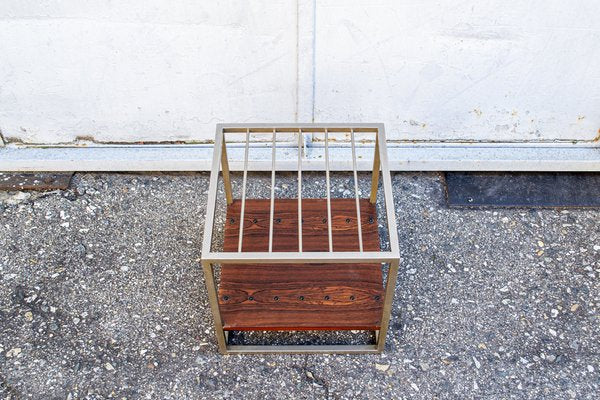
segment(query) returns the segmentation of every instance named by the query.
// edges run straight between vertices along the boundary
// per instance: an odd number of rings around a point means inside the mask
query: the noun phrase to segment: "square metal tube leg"
[[[384,350],[391,314],[397,279],[399,265],[399,261],[397,260],[390,263],[386,284],[381,325],[377,337],[377,347],[380,352]]]
[[[218,300],[212,264],[203,262],[202,264],[209,302],[213,315],[215,332],[220,353],[225,354],[227,353],[227,339],[223,329],[223,327],[219,309]]]

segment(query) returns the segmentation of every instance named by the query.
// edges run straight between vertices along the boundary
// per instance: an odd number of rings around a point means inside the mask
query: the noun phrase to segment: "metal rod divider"
[[[373,204],[375,204],[377,199],[377,195],[379,179],[380,165],[379,137],[381,133],[376,133],[376,137],[373,167],[372,174],[370,201]]]
[[[302,129],[300,129],[298,135],[298,236],[299,252],[302,252],[303,245],[302,240],[302,152],[302,148],[303,138]]]
[[[272,148],[272,167],[271,188],[270,211],[270,217],[269,240],[269,252],[272,252],[273,236],[274,212],[274,207],[275,197],[274,199],[275,191],[275,174],[276,152],[276,129],[273,129]]]
[[[325,152],[326,174],[326,180],[327,202],[327,215],[328,233],[329,251],[331,252],[333,251],[332,238],[332,231],[331,210],[330,187],[329,161],[328,131],[328,129],[325,129]]]
[[[246,191],[247,171],[248,163],[249,139],[250,133],[248,128],[246,131],[245,153],[244,162],[243,178],[242,189],[242,200],[240,216],[240,227],[239,231],[238,252],[242,252],[242,242],[243,238],[244,218],[245,209]]]
[[[351,132],[352,161],[353,169],[355,192],[356,209],[357,217],[358,232],[359,242],[359,251],[362,252],[363,250],[362,227],[361,215],[360,210],[359,191],[358,186],[357,167],[355,147],[355,140],[354,129],[352,129]]]
[[[230,177],[230,172],[229,168],[227,152],[226,147],[225,135],[223,134],[222,148],[221,159],[223,179],[224,187],[226,198],[227,206],[233,203],[232,189]]]

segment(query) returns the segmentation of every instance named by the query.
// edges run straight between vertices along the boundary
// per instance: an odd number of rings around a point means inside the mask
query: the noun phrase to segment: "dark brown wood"
[[[382,267],[378,264],[292,264],[260,265],[226,264],[222,266],[218,293],[220,310],[225,330],[379,330],[383,301]],[[332,199],[332,231],[333,247],[335,251],[359,251],[355,199]],[[269,233],[270,200],[248,199],[245,207],[243,251],[268,251]],[[327,203],[325,199],[303,199],[303,251],[328,251]],[[298,251],[297,199],[276,199],[274,213],[273,251]],[[366,199],[360,199],[363,251],[376,251],[380,250],[375,206]],[[237,251],[238,245],[241,201],[235,200],[228,208],[223,251]]]
[[[245,207],[243,241],[242,251],[268,251],[269,234],[270,200],[264,199],[247,199]],[[331,199],[333,251],[359,251],[358,236],[355,199]],[[303,230],[303,251],[328,251],[327,203],[325,199],[303,199],[302,204]],[[298,226],[297,199],[276,199],[274,208],[273,243],[273,251],[298,251]],[[363,251],[380,251],[376,211],[375,206],[366,199],[361,199],[360,204],[363,244]],[[223,252],[238,251],[239,225],[239,219],[241,208],[241,201],[237,199],[228,207]]]

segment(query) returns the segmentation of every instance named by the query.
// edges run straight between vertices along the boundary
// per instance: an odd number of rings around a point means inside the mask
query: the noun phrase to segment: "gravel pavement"
[[[392,175],[402,259],[386,352],[381,355],[306,355],[222,356],[218,354],[199,260],[209,174],[192,174],[75,174],[69,190],[45,193],[0,192],[0,398],[66,399],[141,398],[164,399],[199,398],[288,399],[506,398],[595,399],[600,392],[600,210],[518,209],[448,209],[445,204],[439,175],[426,173],[401,173]],[[294,175],[278,176],[278,194],[293,193]],[[254,192],[268,193],[269,175],[253,174]],[[316,194],[323,187],[318,177],[307,174],[306,191]],[[332,188],[343,194],[351,184],[349,177],[337,177]]]

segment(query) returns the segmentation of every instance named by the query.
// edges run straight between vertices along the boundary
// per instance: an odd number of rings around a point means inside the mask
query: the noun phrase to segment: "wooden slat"
[[[225,330],[379,330],[382,308],[383,292],[381,266],[377,264],[297,264],[251,265],[227,264],[222,266],[219,290],[219,304]],[[246,199],[242,251],[268,251],[270,200]],[[355,199],[332,199],[332,227],[334,251],[359,251]],[[328,251],[327,205],[325,199],[303,199],[303,251]],[[273,251],[298,251],[298,226],[297,199],[276,199],[274,215]],[[380,251],[375,206],[363,198],[360,202],[362,223],[363,245],[365,251]],[[224,251],[237,251],[239,228],[240,200],[235,200],[228,208],[225,232]]]
[[[268,251],[268,243],[270,200],[266,199],[247,199],[245,207],[243,240],[242,251]],[[359,251],[355,199],[332,199],[332,216],[333,251]],[[325,199],[302,199],[303,230],[303,251],[328,251],[327,205]],[[298,251],[298,222],[297,199],[277,199],[275,203],[275,215],[273,251]],[[375,205],[371,204],[368,199],[360,199],[360,205],[364,251],[380,251]],[[239,233],[239,220],[241,201],[236,199],[228,208],[223,251],[228,252],[237,252],[237,240]]]

